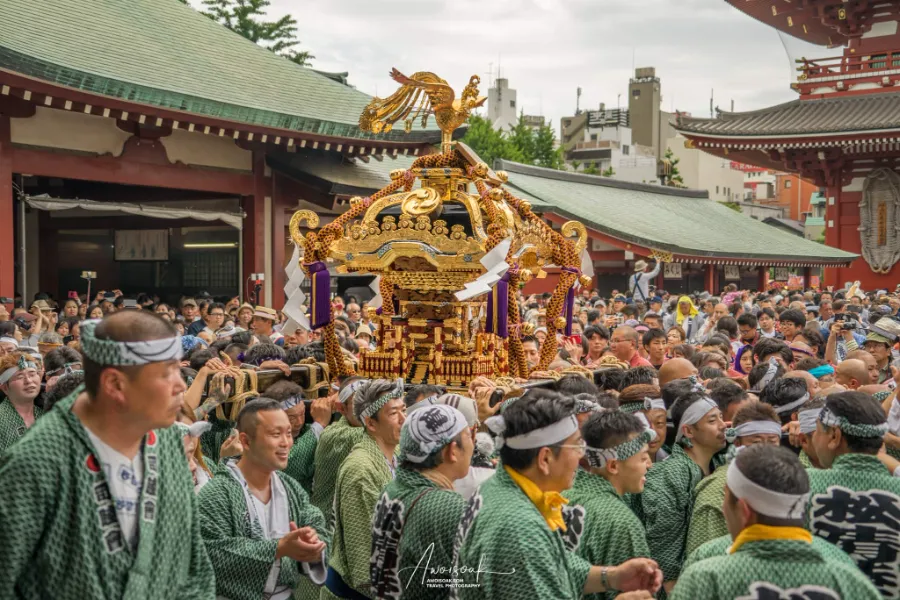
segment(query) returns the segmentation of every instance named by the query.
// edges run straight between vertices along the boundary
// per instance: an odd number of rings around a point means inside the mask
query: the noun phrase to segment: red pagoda
[[[720,112],[715,120],[679,116],[677,128],[693,147],[748,164],[797,173],[824,189],[827,200],[825,239],[827,245],[860,255],[850,266],[825,268],[825,284],[839,286],[858,279],[864,289],[893,288],[900,279],[900,269],[895,267],[900,257],[900,176],[897,172],[900,155],[900,42],[900,7],[898,3],[866,0],[727,0],[733,7],[786,34],[817,45],[835,49],[833,58],[798,61],[799,80],[793,86],[800,99],[780,105],[744,113]]]

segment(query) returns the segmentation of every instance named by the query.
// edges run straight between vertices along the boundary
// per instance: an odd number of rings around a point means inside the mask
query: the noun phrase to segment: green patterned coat
[[[729,533],[722,509],[724,500],[727,474],[727,468],[718,468],[709,476],[701,480],[697,485],[694,491],[695,500],[687,536],[685,554],[689,555],[700,546],[706,542],[718,538]]]
[[[705,543],[689,554],[684,564],[683,571],[686,571],[696,562],[713,557],[726,556],[728,548],[732,545],[732,539],[729,533]],[[812,536],[812,547],[820,553],[826,560],[843,563],[855,567],[856,564],[851,557],[838,547],[818,537]]]
[[[472,568],[470,574],[459,574],[464,584],[476,584],[474,571],[481,570],[476,586],[458,588],[458,597],[463,600],[530,600],[535,599],[580,600],[591,565],[574,553],[584,526],[584,510],[577,506],[567,511],[567,532],[555,532],[551,530],[537,508],[508,474],[501,463],[492,477],[483,483],[468,502],[457,533],[454,565],[460,569]]]
[[[450,588],[428,587],[424,582],[437,578],[442,579],[447,575],[429,575],[427,568],[449,567],[452,563],[453,545],[466,502],[457,492],[441,488],[418,472],[398,467],[395,479],[387,485],[376,508],[373,524],[371,579],[376,598],[415,600],[445,599],[450,595]]]
[[[314,475],[311,501],[324,515],[326,522],[331,522],[335,488],[339,470],[343,461],[351,451],[366,435],[363,427],[353,427],[346,418],[342,418],[325,429],[318,440],[314,457]]]
[[[718,600],[723,599],[748,600],[814,599],[819,600],[878,600],[881,596],[863,574],[855,567],[828,557],[811,544],[803,541],[778,539],[745,542],[733,554],[713,557],[694,563],[682,573],[670,597],[674,600]]]
[[[900,479],[892,476],[875,455],[846,454],[836,457],[830,469],[808,469],[810,481],[810,500],[808,514],[808,525],[813,534],[839,546],[851,556],[865,575],[870,579],[886,598],[900,598]]]
[[[592,565],[617,565],[633,558],[650,556],[650,551],[646,539],[646,533],[642,524],[622,497],[618,495],[614,487],[604,477],[579,469],[572,488],[564,494],[574,508],[576,504],[584,509],[584,532],[580,540],[576,553]],[[613,599],[618,592],[592,594],[584,597],[592,600]]]
[[[0,454],[4,451],[11,445],[25,434],[27,430],[25,423],[10,401],[5,399],[0,402]],[[45,413],[41,409],[35,406],[33,410],[35,421]]]
[[[673,448],[671,456],[663,462],[655,464],[647,473],[645,488],[641,496],[641,504],[647,536],[652,558],[657,561],[666,581],[678,579],[685,556],[685,548],[690,519],[693,508],[693,497],[694,489],[703,477],[703,472],[679,444]]]
[[[141,493],[135,552],[124,541],[109,488],[87,433],[71,409],[81,387],[33,425],[29,434],[0,456],[0,565],[0,595],[18,600],[127,600],[212,599],[216,596],[213,570],[200,534],[200,516],[179,428],[152,431],[147,434],[143,445],[144,480]]]
[[[308,494],[312,492],[314,471],[315,467],[314,462],[318,439],[310,425],[304,425],[299,436],[295,439],[289,455],[287,466],[283,472],[298,482]]]
[[[231,434],[234,426],[234,422],[225,420],[221,420],[210,418],[211,428],[200,436],[200,442],[203,455],[211,459],[214,463],[219,461],[219,457],[221,445]]]
[[[199,494],[199,504],[202,515],[201,532],[216,575],[216,595],[233,600],[255,600],[261,598],[275,557],[278,540],[265,538],[259,527],[252,527],[246,500],[241,484],[229,473],[223,471],[202,488]],[[280,472],[278,473],[287,493],[291,520],[299,527],[312,526],[321,540],[330,545],[330,535],[320,511],[310,504],[307,494],[297,482]],[[305,573],[294,560],[282,556],[277,585],[297,588]]]
[[[372,524],[375,508],[383,490],[393,477],[385,457],[380,448],[372,437],[366,434],[341,464],[335,487],[333,515],[333,550],[329,566],[339,573],[346,584],[367,597],[373,597],[370,590],[370,563],[372,544]],[[337,598],[324,586],[320,596],[323,600]]]

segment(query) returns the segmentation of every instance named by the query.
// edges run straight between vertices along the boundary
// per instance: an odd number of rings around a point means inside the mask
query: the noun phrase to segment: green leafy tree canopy
[[[468,129],[462,141],[472,148],[487,164],[492,165],[497,158],[558,170],[563,168],[564,162],[561,149],[556,146],[556,138],[553,129],[547,124],[535,129],[525,124],[524,114],[520,114],[517,124],[508,132],[497,130],[488,119],[473,114],[468,121]]]
[[[297,22],[292,15],[286,15],[275,21],[266,20],[266,11],[270,4],[270,0],[203,0],[203,14],[244,37],[302,66],[310,66],[310,60],[316,57],[306,51],[296,49],[300,42],[297,38]]]

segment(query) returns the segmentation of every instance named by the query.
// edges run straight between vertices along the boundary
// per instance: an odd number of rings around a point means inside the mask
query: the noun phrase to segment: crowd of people
[[[173,306],[148,293],[130,299],[117,291],[58,303],[45,293],[0,318],[0,591],[16,599],[223,598],[233,600],[301,598],[522,599],[900,598],[900,402],[897,398],[900,292],[858,290],[744,291],[731,284],[717,294],[671,295],[651,287],[641,268],[627,294],[578,290],[570,336],[547,325],[548,294],[519,295],[520,334],[530,367],[538,367],[543,346],[554,343],[557,354],[535,381],[511,383],[479,377],[465,391],[348,376],[310,393],[290,378],[292,366],[327,361],[319,331],[287,330],[281,311],[232,298],[186,297]],[[374,347],[379,319],[364,298],[333,298],[335,328],[346,363]],[[259,394],[243,392],[244,373],[275,370],[286,375]]]

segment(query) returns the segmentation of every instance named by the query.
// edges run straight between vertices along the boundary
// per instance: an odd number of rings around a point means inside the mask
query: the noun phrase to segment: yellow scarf
[[[728,554],[733,554],[742,545],[749,542],[765,540],[779,540],[777,539],[803,541],[810,544],[812,543],[812,534],[806,529],[799,527],[791,527],[771,526],[760,524],[754,524],[742,530],[728,550]]]
[[[696,317],[698,313],[698,309],[687,295],[679,297],[675,312],[677,325],[681,326],[685,318],[689,316],[692,317]],[[681,311],[681,303],[689,303],[691,307],[689,315],[684,315]]]
[[[537,508],[551,530],[555,531],[559,529],[566,530],[566,525],[562,515],[562,506],[569,503],[559,492],[543,492],[538,486],[525,476],[504,465],[505,470],[512,479],[521,489]]]

